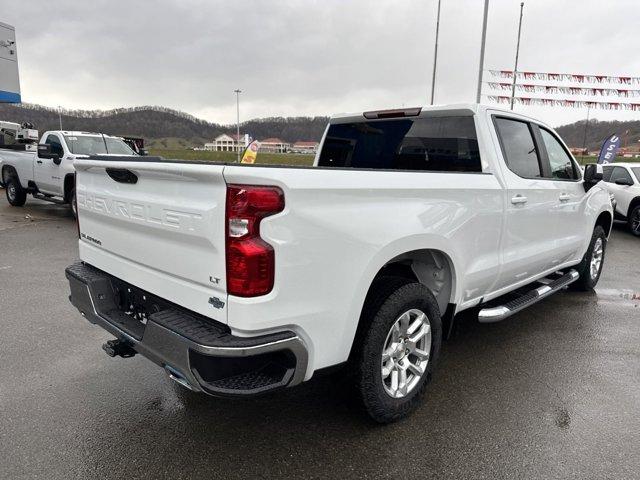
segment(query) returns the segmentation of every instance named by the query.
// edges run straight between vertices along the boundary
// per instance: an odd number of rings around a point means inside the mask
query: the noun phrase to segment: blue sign
[[[598,164],[605,164],[612,163],[615,159],[617,152],[620,147],[621,141],[620,137],[615,134],[612,134],[605,140],[602,146],[598,159]]]

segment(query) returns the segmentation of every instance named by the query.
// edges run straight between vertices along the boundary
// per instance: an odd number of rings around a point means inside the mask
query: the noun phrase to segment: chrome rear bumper
[[[68,267],[65,272],[71,289],[70,301],[86,319],[109,332],[139,353],[165,369],[171,378],[191,389],[217,395],[251,395],[301,383],[306,373],[308,354],[303,341],[293,332],[286,331],[249,338],[233,336],[225,325],[186,310],[141,291],[110,275],[84,263],[78,263]],[[119,306],[118,297],[123,289],[136,289],[154,304],[154,313],[149,314],[145,324],[127,314]]]

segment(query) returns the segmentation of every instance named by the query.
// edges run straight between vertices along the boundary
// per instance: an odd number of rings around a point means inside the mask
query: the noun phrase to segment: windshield
[[[632,167],[631,169],[633,172],[639,184],[640,182],[640,167]]]
[[[92,135],[64,135],[68,148],[72,154],[83,155],[96,155],[105,154],[128,155],[136,155],[134,151],[122,140],[116,137]]]

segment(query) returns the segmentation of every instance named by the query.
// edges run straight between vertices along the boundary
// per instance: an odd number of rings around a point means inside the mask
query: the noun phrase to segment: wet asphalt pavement
[[[371,424],[352,400],[348,386],[333,376],[318,378],[299,387],[256,399],[222,400],[179,391],[166,379],[163,371],[144,358],[111,359],[100,348],[110,335],[85,321],[69,303],[64,268],[77,259],[76,228],[66,208],[30,200],[23,209],[10,207],[0,192],[0,479],[42,478],[46,479],[223,478],[271,477],[312,478],[546,478],[640,478],[640,239],[633,238],[622,225],[616,226],[608,247],[603,275],[595,293],[561,292],[499,324],[483,325],[466,318],[454,339],[444,344],[440,365],[423,404],[410,418],[385,428]]]

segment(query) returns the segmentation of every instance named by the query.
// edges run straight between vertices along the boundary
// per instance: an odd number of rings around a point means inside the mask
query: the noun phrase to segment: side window
[[[614,167],[610,166],[604,166],[603,169],[603,181],[607,182],[611,182],[611,177],[613,170]]]
[[[540,178],[542,175],[538,153],[536,149],[531,129],[528,123],[516,120],[496,117],[495,122],[496,128],[501,141],[503,152],[508,168],[520,177],[527,178]]]
[[[570,156],[556,138],[548,131],[540,127],[540,131],[547,153],[551,169],[551,178],[567,180],[575,180],[579,178]]]
[[[624,180],[632,184],[634,183],[630,174],[625,168],[621,167],[614,167],[610,180],[611,183],[615,183],[617,179],[618,180]]]
[[[51,145],[51,153],[57,153],[61,158],[64,154],[64,153],[62,145],[58,136],[53,134],[49,134],[46,139],[45,144]]]

